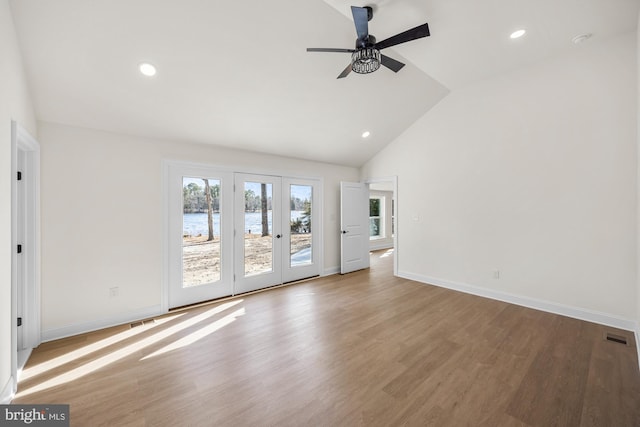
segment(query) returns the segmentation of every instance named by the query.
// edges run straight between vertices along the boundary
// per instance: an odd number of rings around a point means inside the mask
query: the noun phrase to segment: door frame
[[[16,392],[19,373],[24,366],[33,349],[41,343],[41,307],[40,234],[40,144],[21,125],[12,120],[11,124],[12,158],[11,175],[12,183],[11,187],[12,205],[11,217],[12,229],[11,245],[12,249],[11,286],[11,318],[12,322],[11,335],[11,362],[13,387],[12,395]],[[23,340],[23,349],[17,349],[17,335],[18,291],[17,274],[18,262],[16,248],[18,244],[23,245],[22,260],[23,269],[22,310],[23,324],[22,328]],[[17,172],[19,171],[18,156],[19,151],[24,154],[24,162],[21,168],[22,176],[24,212],[23,221],[24,233],[23,242],[18,242],[19,213],[18,206],[18,187]]]
[[[383,183],[391,182],[393,188],[394,210],[395,211],[393,217],[394,222],[393,226],[395,231],[393,237],[393,272],[394,276],[398,276],[398,268],[399,240],[400,228],[398,223],[399,211],[398,182],[397,176],[389,176],[387,177],[383,177],[367,178],[364,182],[368,184]]]

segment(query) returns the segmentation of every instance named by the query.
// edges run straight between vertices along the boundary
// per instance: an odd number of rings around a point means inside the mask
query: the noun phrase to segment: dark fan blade
[[[337,52],[352,53],[356,51],[354,49],[350,49],[330,48],[307,48],[307,52]]]
[[[342,72],[337,78],[340,79],[345,77],[351,72],[352,68],[351,62]]]
[[[354,21],[358,38],[358,40],[363,41],[367,39],[369,34],[368,31],[368,13],[367,9],[359,7],[351,6]]]
[[[380,42],[376,43],[375,47],[379,50],[396,45],[417,39],[429,36],[430,35],[429,28],[427,23],[419,26],[408,30],[391,37]]]
[[[397,73],[397,72],[405,66],[405,64],[398,61],[387,56],[382,54],[381,57],[381,61],[382,65]]]

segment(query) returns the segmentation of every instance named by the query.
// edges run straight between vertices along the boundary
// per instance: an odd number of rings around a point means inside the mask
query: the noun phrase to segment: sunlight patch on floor
[[[140,359],[141,361],[175,350],[188,346],[215,332],[220,329],[234,322],[236,318],[245,315],[245,309],[241,308],[210,324],[164,347]]]
[[[83,357],[117,343],[133,337],[154,327],[175,319],[180,317],[184,314],[178,314],[171,316],[167,316],[155,319],[154,323],[147,324],[124,331],[107,338],[98,341],[47,361],[33,366],[30,366],[23,370],[20,376],[21,381],[29,379],[70,362]]]
[[[172,326],[124,347],[120,349],[109,353],[99,358],[36,385],[23,391],[19,391],[16,397],[22,397],[58,386],[73,381],[107,366],[160,341],[228,309],[244,301],[240,299],[220,305],[191,318],[182,321]]]
[[[393,255],[394,249],[395,248],[392,248],[386,251],[381,255],[380,254],[380,258],[385,258]]]

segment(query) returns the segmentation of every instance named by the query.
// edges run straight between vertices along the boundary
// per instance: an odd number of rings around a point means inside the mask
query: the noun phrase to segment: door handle
[[[279,239],[279,238],[283,237],[279,234],[278,233],[275,237]]]
[[[345,234],[349,232],[345,230],[342,230],[342,234]]]

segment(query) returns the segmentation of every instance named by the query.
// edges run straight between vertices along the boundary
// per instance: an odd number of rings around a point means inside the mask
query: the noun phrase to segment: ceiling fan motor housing
[[[373,17],[373,7],[371,6],[364,6],[364,10],[365,8],[367,11],[367,17],[368,21],[371,21]]]
[[[359,49],[367,47],[372,47],[376,44],[376,39],[374,35],[369,34],[367,38],[362,40],[361,39],[357,39],[355,43],[355,49]]]

